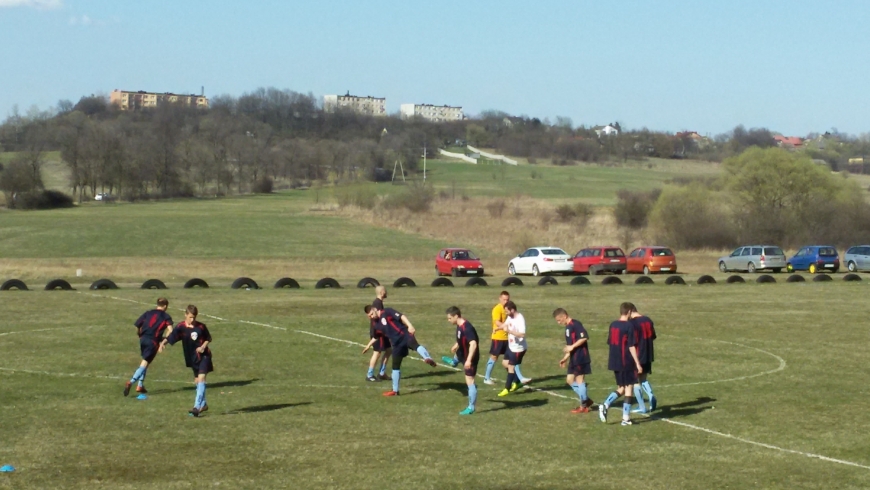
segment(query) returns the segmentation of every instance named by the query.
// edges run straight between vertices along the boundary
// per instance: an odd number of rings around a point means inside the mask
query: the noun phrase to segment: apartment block
[[[386,99],[368,96],[365,97],[352,95],[348,93],[345,95],[325,95],[323,106],[325,112],[333,112],[339,109],[347,109],[357,113],[375,116],[386,116]]]
[[[463,119],[462,107],[446,106],[448,105],[439,106],[428,104],[415,104],[409,103],[400,105],[400,111],[401,117],[406,119],[417,116],[423,117],[425,119],[435,122],[454,121],[458,121]]]
[[[154,93],[142,91],[125,91],[114,89],[110,95],[110,103],[117,106],[124,111],[128,111],[139,110],[145,108],[155,108],[166,103],[181,104],[202,109],[206,109],[209,107],[208,98],[203,95],[182,95],[170,93]]]

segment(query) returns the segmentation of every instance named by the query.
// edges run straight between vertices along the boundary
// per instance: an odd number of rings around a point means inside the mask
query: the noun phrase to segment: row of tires
[[[255,280],[242,276],[231,283],[231,289],[261,289]],[[12,279],[4,282],[0,286],[0,291],[17,290],[28,290],[27,286],[22,280]],[[61,279],[56,279],[46,283],[45,290],[74,290],[68,281]],[[90,285],[89,290],[105,290],[118,289],[117,285],[109,279],[100,279]],[[273,285],[275,289],[300,289],[299,283],[291,278],[281,278]],[[315,289],[341,288],[340,282],[328,277],[319,280],[315,285]],[[141,285],[140,289],[168,289],[165,283],[157,279],[150,279]],[[200,288],[209,288],[208,282],[195,277],[184,284],[183,289]],[[380,285],[379,280],[366,276],[357,283],[357,288],[375,287]],[[393,287],[416,287],[416,282],[406,276],[393,281]],[[431,283],[431,287],[454,287],[453,280],[440,276]],[[508,277],[499,284],[503,287],[524,286],[523,281],[517,277]],[[465,286],[489,286],[484,277],[472,277],[466,281]],[[546,276],[537,280],[537,286],[559,285],[558,281],[553,276]],[[601,285],[614,285],[625,284],[619,276],[608,276],[601,281]],[[668,276],[663,283],[667,285],[686,285],[685,280],[679,276]],[[585,276],[576,276],[570,281],[570,285],[591,285],[590,280]],[[716,279],[708,275],[697,278],[697,285],[716,284]],[[773,276],[764,274],[757,277],[755,283],[777,283]],[[656,283],[650,276],[640,276],[633,283],[639,285]],[[828,282],[833,280],[829,274],[812,276],[812,282]],[[787,283],[805,282],[806,278],[801,275],[793,274],[786,279]],[[746,282],[742,276],[732,275],[724,281],[729,284]],[[843,280],[848,282],[861,281],[860,275],[850,273],[843,276]]]

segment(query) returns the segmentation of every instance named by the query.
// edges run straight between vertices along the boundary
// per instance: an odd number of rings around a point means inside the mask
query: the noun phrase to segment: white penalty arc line
[[[729,439],[763,448],[806,457],[837,464],[870,470],[870,466],[817,454],[790,449],[756,441],[683,422],[677,421],[663,417],[645,415],[649,418],[686,428]],[[785,360],[778,356],[765,350],[728,341],[715,341],[718,342],[750,348],[769,355],[776,358],[780,363],[779,367],[767,372],[735,378],[727,381],[734,381],[752,378],[785,370],[786,364]],[[332,337],[301,330],[289,330],[285,328],[271,325],[245,321],[239,323],[246,323],[275,329],[279,329],[358,346],[365,346],[360,343]],[[568,396],[549,391],[530,388],[534,391],[539,391],[555,397],[568,399]],[[94,296],[120,300],[140,304],[146,304],[141,302],[120,298],[91,294]],[[669,386],[682,386],[707,384],[712,382],[698,382]],[[441,364],[442,366],[459,371],[459,369]],[[223,321],[232,321],[230,320],[219,319]]]
[[[694,337],[693,340],[713,342],[727,344],[757,351],[772,357],[779,362],[778,368],[754,374],[731,378],[718,380],[694,382],[672,384],[666,385],[657,385],[658,388],[693,386],[729,382],[740,381],[758,377],[772,374],[783,371],[787,366],[786,361],[781,357],[771,352],[759,348],[730,341],[706,339]]]

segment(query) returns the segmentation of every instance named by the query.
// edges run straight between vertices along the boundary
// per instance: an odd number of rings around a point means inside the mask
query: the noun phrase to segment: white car
[[[523,274],[531,274],[536,277],[541,274],[554,273],[573,273],[573,263],[572,256],[561,249],[556,247],[533,247],[528,249],[521,254],[511,260],[508,267],[508,271],[510,275]]]
[[[108,193],[98,193],[97,195],[96,193],[94,200],[97,201],[107,201],[111,200],[111,195]]]

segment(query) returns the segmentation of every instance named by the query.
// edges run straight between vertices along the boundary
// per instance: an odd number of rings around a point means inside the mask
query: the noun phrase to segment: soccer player
[[[468,405],[459,415],[470,415],[474,413],[477,395],[477,388],[475,382],[479,360],[479,342],[477,332],[471,323],[462,317],[460,309],[455,305],[446,310],[448,322],[456,326],[456,342],[451,349],[463,364],[466,383],[468,390]]]
[[[157,301],[155,309],[143,313],[134,324],[137,328],[139,338],[142,361],[130,380],[126,384],[124,390],[124,397],[128,396],[133,383],[137,383],[136,392],[143,394],[147,393],[144,383],[148,366],[154,359],[159,349],[159,343],[163,338],[164,332],[167,327],[171,329],[173,321],[170,315],[166,312],[169,304],[168,299],[160,297]]]
[[[507,349],[508,334],[501,328],[507,317],[504,306],[510,299],[510,294],[506,291],[502,291],[499,296],[498,304],[491,311],[492,325],[491,343],[489,352],[490,357],[487,363],[485,374],[484,383],[490,385],[496,384],[491,378],[491,374],[499,356],[505,356]]]
[[[411,331],[411,336],[408,343],[409,349],[416,351],[424,360],[428,364],[433,367],[437,366],[426,349],[420,345],[416,338],[415,333]],[[376,287],[376,297],[372,304],[373,307],[382,312],[386,310],[383,300],[387,298],[387,292],[385,287],[381,285]],[[381,372],[385,373],[385,366]],[[389,343],[389,337],[385,340]],[[383,362],[386,364],[386,358]]]
[[[194,406],[189,412],[191,416],[198,417],[202,413],[208,410],[206,399],[206,377],[208,373],[213,371],[212,354],[209,347],[212,339],[206,325],[197,321],[198,310],[196,306],[190,304],[186,309],[184,321],[178,324],[160,344],[160,352],[164,349],[166,344],[173,345],[180,340],[182,342],[186,365],[193,370],[196,387],[196,394]]]
[[[634,412],[641,413],[646,413],[643,397],[644,392],[648,395],[650,411],[656,410],[657,401],[650,384],[648,381],[648,376],[652,371],[651,365],[654,360],[654,352],[653,345],[656,338],[656,334],[653,321],[648,317],[639,313],[634,304],[631,304],[632,310],[630,317],[635,326],[638,337],[638,355],[643,371],[639,373],[638,378],[639,383],[634,386],[634,392],[638,407]]]
[[[620,318],[616,321],[612,322],[609,328],[608,343],[610,347],[608,369],[613,371],[616,379],[617,389],[608,396],[604,403],[599,405],[599,419],[606,424],[608,410],[611,404],[617,400],[621,394],[625,396],[623,407],[623,415],[622,426],[633,425],[630,416],[630,408],[633,403],[632,390],[642,369],[637,353],[637,345],[638,341],[634,324],[629,320],[632,308],[631,303],[621,303],[620,308]]]
[[[589,413],[589,408],[594,402],[587,396],[587,388],[584,375],[591,374],[591,361],[588,349],[588,333],[580,322],[571,318],[565,309],[557,308],[553,313],[553,317],[558,324],[565,328],[566,347],[563,348],[564,355],[559,363],[560,367],[567,368],[566,382],[579,397],[581,405],[575,409],[570,413]]]
[[[366,305],[364,311],[369,318],[378,322],[375,329],[388,338],[392,346],[392,390],[384,393],[383,396],[399,396],[399,383],[401,376],[400,370],[403,359],[408,355],[410,349],[414,348],[423,357],[425,362],[431,366],[436,365],[429,355],[425,348],[417,343],[414,336],[415,329],[408,318],[399,312],[389,308],[379,310],[376,306]]]
[[[361,353],[365,354],[368,350],[373,348],[373,353],[370,359],[367,375],[367,380],[373,382],[381,380],[389,379],[385,374],[386,367],[392,351],[390,342],[388,338],[375,328],[377,323],[375,319],[370,319],[370,340]],[[374,373],[375,367],[378,363],[379,358],[381,358],[379,375],[376,378]]]
[[[506,311],[507,317],[506,321],[502,324],[502,328],[508,335],[508,349],[506,359],[503,360],[503,365],[507,370],[507,378],[505,384],[505,388],[497,395],[503,397],[518,389],[520,381],[517,368],[521,364],[527,349],[526,338],[526,324],[523,315],[517,311],[516,305],[511,301],[507,301],[504,307]]]

